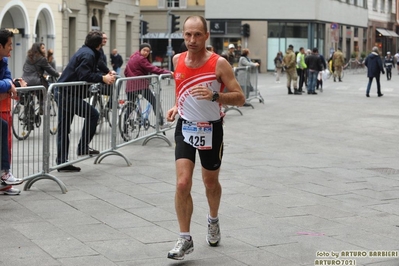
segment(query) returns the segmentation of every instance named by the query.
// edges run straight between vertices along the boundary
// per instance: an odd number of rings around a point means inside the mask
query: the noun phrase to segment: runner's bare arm
[[[224,83],[227,89],[227,92],[223,92],[219,93],[219,98],[217,102],[228,105],[241,106],[245,103],[245,97],[241,88],[235,77],[233,70],[231,66],[227,60],[221,57],[218,60],[216,67],[216,74],[218,81]]]

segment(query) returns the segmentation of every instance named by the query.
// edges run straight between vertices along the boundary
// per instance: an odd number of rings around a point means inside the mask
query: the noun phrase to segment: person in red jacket
[[[173,72],[158,67],[153,65],[150,61],[151,46],[147,43],[143,43],[139,46],[139,50],[134,53],[130,58],[126,66],[124,73],[126,77],[130,77],[143,76],[153,74],[173,74]],[[140,94],[149,102],[151,103],[154,113],[156,113],[156,98],[153,92],[149,87],[150,81],[149,79],[139,79],[135,80],[128,80],[126,86],[126,92],[128,100],[132,102],[136,102],[137,96]],[[164,125],[164,118],[162,112],[160,115],[160,126]]]

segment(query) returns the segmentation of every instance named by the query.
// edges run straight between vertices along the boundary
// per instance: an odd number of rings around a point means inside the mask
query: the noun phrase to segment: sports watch
[[[214,102],[218,100],[219,98],[219,93],[216,91],[213,92],[212,100],[210,101]]]

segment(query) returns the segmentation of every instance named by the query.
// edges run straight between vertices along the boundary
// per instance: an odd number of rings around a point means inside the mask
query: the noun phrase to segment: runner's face
[[[183,34],[186,46],[189,51],[198,51],[202,49],[205,49],[205,44],[209,36],[209,33],[205,32],[202,24],[200,20],[196,18],[192,18],[188,20],[187,20],[185,24],[184,25],[184,30]]]
[[[12,39],[13,38],[9,37],[7,42],[4,47],[0,43],[0,57],[1,59],[5,57],[9,57],[11,56],[11,52],[13,48],[12,47]]]

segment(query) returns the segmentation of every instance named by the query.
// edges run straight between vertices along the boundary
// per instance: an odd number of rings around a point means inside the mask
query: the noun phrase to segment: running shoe
[[[19,195],[21,191],[18,189],[14,188],[10,185],[0,185],[0,194],[9,195]]]
[[[193,252],[194,250],[193,240],[191,239],[190,241],[184,238],[178,238],[177,242],[172,250],[170,250],[167,257],[170,259],[181,260],[183,260],[186,254],[189,254]]]
[[[11,172],[7,171],[3,171],[1,177],[1,181],[7,185],[18,185],[22,183],[23,183],[23,179],[14,177]]]
[[[221,240],[221,236],[219,222],[220,221],[213,223],[212,222],[208,222],[208,232],[206,238],[207,243],[211,246],[214,247],[218,246]]]

